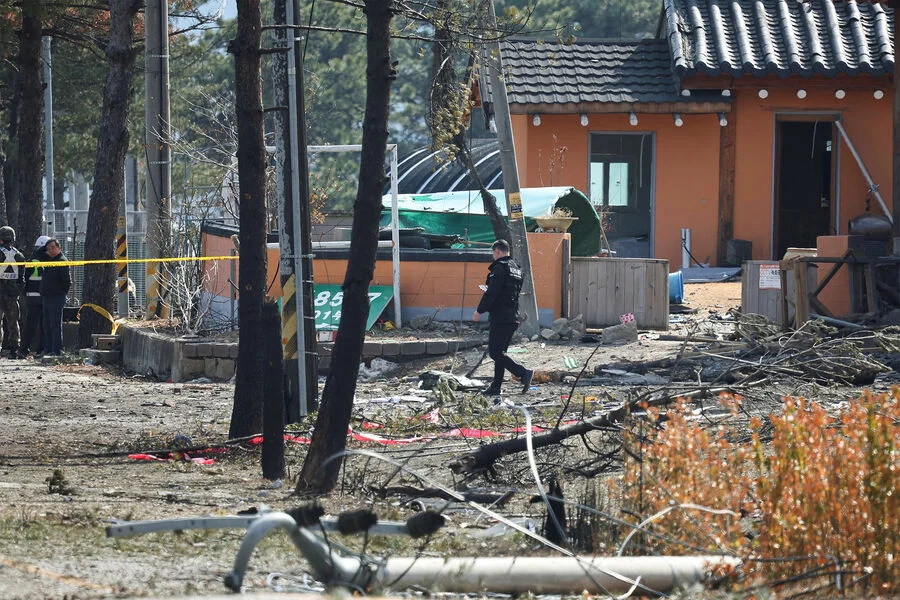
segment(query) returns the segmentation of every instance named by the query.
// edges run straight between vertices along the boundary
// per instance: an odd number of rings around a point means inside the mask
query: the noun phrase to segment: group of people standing
[[[4,225],[0,231],[0,332],[3,347],[9,347],[8,359],[24,358],[28,355],[59,356],[62,350],[62,332],[63,310],[71,283],[69,269],[64,266],[20,266],[27,261],[23,253],[15,247],[16,237],[15,229]],[[41,235],[35,242],[30,261],[38,264],[58,262],[66,260],[57,239]],[[36,337],[37,342],[31,347]]]

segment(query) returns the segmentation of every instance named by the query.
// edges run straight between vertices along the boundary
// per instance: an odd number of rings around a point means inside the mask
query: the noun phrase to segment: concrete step
[[[87,359],[89,359],[92,364],[109,364],[120,363],[122,358],[122,354],[120,350],[87,348],[79,350],[79,354]]]

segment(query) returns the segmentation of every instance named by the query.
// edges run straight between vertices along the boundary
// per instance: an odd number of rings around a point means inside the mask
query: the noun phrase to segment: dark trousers
[[[43,306],[42,310],[44,337],[44,349],[45,353],[53,355],[61,354],[62,340],[62,325],[63,309],[66,299],[65,295],[57,296],[42,296]]]
[[[44,346],[42,316],[42,304],[27,304],[25,323],[22,336],[21,347],[23,351],[34,351],[38,353],[42,352]],[[36,338],[36,347],[32,347],[32,344]]]
[[[505,353],[518,327],[518,323],[498,323],[490,322],[488,345],[489,356],[494,362],[494,376],[491,388],[500,389],[503,381],[504,371],[508,371],[517,377],[521,377],[528,370],[516,362]]]

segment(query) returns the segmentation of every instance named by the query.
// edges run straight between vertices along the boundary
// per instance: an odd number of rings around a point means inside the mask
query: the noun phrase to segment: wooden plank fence
[[[603,327],[618,324],[620,315],[633,312],[638,327],[665,330],[668,326],[669,295],[668,290],[668,260],[655,259],[578,257],[572,257],[572,316],[582,314],[587,327]]]

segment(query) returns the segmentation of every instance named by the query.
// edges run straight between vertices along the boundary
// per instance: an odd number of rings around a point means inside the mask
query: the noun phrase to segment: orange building
[[[893,10],[868,2],[817,0],[802,3],[791,0],[664,0],[656,39],[632,41],[580,41],[569,45],[516,39],[501,44],[520,182],[522,186],[570,185],[586,192],[595,205],[609,214],[609,238],[618,255],[667,258],[674,269],[682,263],[682,229],[691,229],[691,254],[696,262],[724,266],[730,251],[752,246],[752,255],[739,255],[740,259],[768,260],[781,257],[787,247],[815,247],[817,236],[846,235],[848,220],[868,210],[883,215],[890,209],[879,202],[878,190],[892,190]],[[494,113],[486,69],[474,85],[488,118]]]

